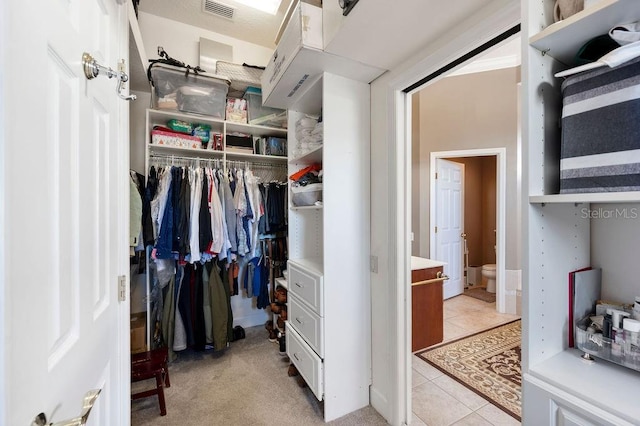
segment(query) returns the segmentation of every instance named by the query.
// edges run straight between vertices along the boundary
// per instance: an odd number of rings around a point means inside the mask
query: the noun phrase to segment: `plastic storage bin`
[[[176,110],[210,116],[225,119],[226,99],[229,87],[229,80],[223,77],[205,73],[196,74],[183,68],[162,64],[154,64],[150,71],[154,87],[153,96],[153,108],[165,110]]]
[[[640,371],[640,333],[619,329],[618,334],[615,339],[603,337],[602,333],[592,333],[588,330],[588,326],[591,322],[589,317],[580,320],[576,328],[576,344],[579,349],[595,357],[638,371]]]
[[[293,206],[299,207],[304,206],[313,206],[317,202],[322,200],[322,183],[316,183],[303,186],[291,186],[292,197],[291,197]]]
[[[287,112],[285,110],[263,106],[261,89],[254,87],[248,87],[243,98],[247,99],[248,107],[248,118],[249,124],[269,126],[269,127],[286,128],[287,126]]]
[[[263,69],[258,67],[232,63],[218,60],[216,63],[216,74],[226,77],[230,80],[230,88],[229,95],[232,97],[241,97],[249,86],[260,86],[261,78],[263,73]]]

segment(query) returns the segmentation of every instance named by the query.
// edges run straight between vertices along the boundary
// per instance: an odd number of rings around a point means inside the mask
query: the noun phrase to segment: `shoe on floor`
[[[307,384],[303,377],[300,375],[299,374],[296,378],[297,383],[299,387],[303,388],[307,387]]]
[[[269,336],[268,340],[271,342],[277,342],[277,334],[276,330],[273,330],[273,329],[269,331]]]
[[[290,364],[288,368],[288,372],[287,373],[289,377],[294,377],[299,375],[299,372],[294,364]]]

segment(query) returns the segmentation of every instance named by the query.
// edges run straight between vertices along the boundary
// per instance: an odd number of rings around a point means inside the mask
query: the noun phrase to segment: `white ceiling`
[[[350,57],[363,63],[369,64],[385,69],[392,69],[426,46],[457,27],[460,27],[462,22],[473,17],[491,3],[496,3],[496,0],[467,0],[457,1],[427,0],[364,0],[359,2],[345,20],[339,33],[329,44],[326,50],[337,55]]]
[[[218,2],[235,8],[234,19],[230,20],[204,12],[202,0],[140,0],[139,10],[148,13],[198,27],[269,48],[275,48],[274,40],[285,13],[292,0],[283,0],[276,16],[246,6],[231,0],[215,0]]]
[[[508,3],[514,0],[471,0],[443,2],[439,0],[363,0],[358,3],[347,17],[343,18],[339,33],[327,46],[326,51],[384,69],[392,69],[425,46],[437,40],[442,35],[476,15],[481,15],[484,8]],[[215,0],[236,8],[234,20],[228,20],[202,11],[202,0],[141,0],[139,7],[141,11],[199,27],[215,32],[270,48],[276,48],[274,40],[287,9],[293,0],[283,0],[276,16],[253,9],[231,0]],[[514,57],[513,49],[520,49],[517,41],[499,50],[498,56]],[[326,6],[334,7],[338,0],[324,0]]]

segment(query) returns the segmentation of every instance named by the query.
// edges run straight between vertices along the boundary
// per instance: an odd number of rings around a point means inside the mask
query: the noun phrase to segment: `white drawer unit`
[[[324,375],[323,361],[318,356],[305,342],[303,338],[286,322],[286,342],[287,354],[305,380],[308,386],[319,400],[323,400],[324,389],[324,385],[323,381]]]
[[[288,317],[289,325],[296,330],[316,353],[322,358],[324,358],[324,347],[323,342],[324,338],[323,325],[323,319],[311,310],[292,293],[290,293],[288,304]]]
[[[303,301],[308,304],[311,309],[320,316],[324,316],[323,291],[323,276],[293,261],[289,261],[288,266],[290,271],[288,280],[289,290]]]

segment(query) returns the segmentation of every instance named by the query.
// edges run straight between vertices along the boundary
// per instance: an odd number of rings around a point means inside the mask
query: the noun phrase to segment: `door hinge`
[[[438,231],[437,225],[435,228],[435,233],[439,232]]]
[[[127,280],[125,275],[120,275],[118,278],[118,300],[119,302],[123,302],[127,300],[126,297],[126,282]]]
[[[435,172],[435,179],[438,179],[438,172]]]

